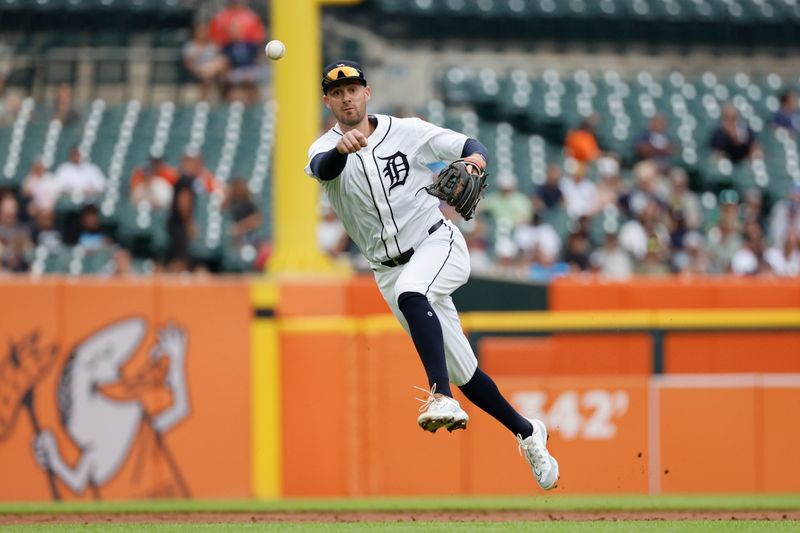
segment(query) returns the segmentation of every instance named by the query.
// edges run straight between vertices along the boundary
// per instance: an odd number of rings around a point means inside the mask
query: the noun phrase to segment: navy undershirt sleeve
[[[348,154],[340,154],[335,147],[329,151],[315,156],[310,163],[310,167],[315,176],[322,180],[326,181],[331,180],[339,176],[343,171],[346,164]]]
[[[489,154],[487,149],[481,142],[477,140],[472,138],[468,138],[464,145],[461,156],[462,158],[468,156],[472,154],[477,153],[481,154],[488,165],[489,159]]]

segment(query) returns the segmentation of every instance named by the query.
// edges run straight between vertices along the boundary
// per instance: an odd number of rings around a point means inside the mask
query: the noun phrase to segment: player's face
[[[323,100],[325,104],[331,111],[340,124],[350,127],[354,127],[360,124],[366,118],[366,107],[371,95],[371,88],[362,84],[357,82],[351,83],[343,83],[329,89],[326,95],[323,95]]]

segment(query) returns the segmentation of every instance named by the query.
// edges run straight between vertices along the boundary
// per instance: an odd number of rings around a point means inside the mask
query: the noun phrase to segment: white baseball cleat
[[[443,427],[451,432],[457,429],[466,429],[469,418],[467,414],[460,406],[458,401],[450,397],[440,394],[435,394],[435,384],[430,391],[418,387],[414,387],[428,394],[427,399],[416,398],[424,404],[420,408],[420,414],[417,421],[423,430],[435,433],[439,428]]]
[[[527,438],[523,439],[521,435],[517,435],[519,453],[524,456],[530,465],[536,480],[540,487],[545,490],[550,490],[556,487],[560,476],[558,462],[550,454],[546,446],[548,438],[547,430],[543,422],[537,419],[528,419],[531,423],[533,427],[533,434]]]

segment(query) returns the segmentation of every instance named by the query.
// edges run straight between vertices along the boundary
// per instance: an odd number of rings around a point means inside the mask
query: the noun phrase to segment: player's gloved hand
[[[336,145],[337,151],[342,154],[348,154],[356,152],[362,148],[367,146],[368,142],[366,136],[361,131],[353,129],[347,132],[340,138]]]
[[[466,159],[454,161],[440,172],[432,185],[425,188],[428,193],[448,203],[466,220],[470,220],[482,196],[483,190],[486,186],[486,174],[484,170],[472,156]]]

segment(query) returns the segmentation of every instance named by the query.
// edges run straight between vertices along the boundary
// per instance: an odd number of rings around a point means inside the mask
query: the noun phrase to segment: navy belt
[[[388,267],[394,267],[403,265],[407,263],[414,254],[414,249],[412,248],[408,250],[395,257],[382,262],[381,264]],[[440,220],[432,225],[428,230],[429,235],[433,233],[437,230],[444,224],[444,220]]]

